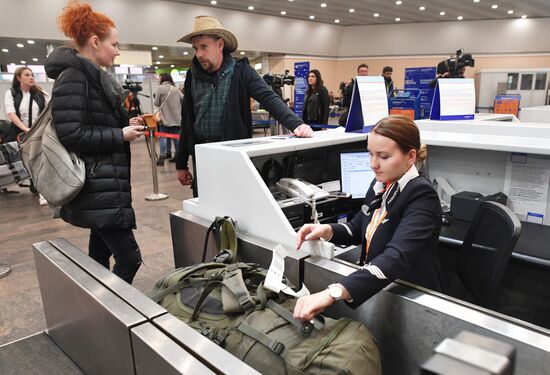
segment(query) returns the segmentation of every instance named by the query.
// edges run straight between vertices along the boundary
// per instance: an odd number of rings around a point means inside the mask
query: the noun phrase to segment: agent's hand
[[[313,137],[313,131],[309,125],[303,124],[299,126],[294,130],[294,134],[298,137],[307,138]]]
[[[193,177],[189,169],[185,169],[181,170],[176,170],[177,176],[178,179],[181,184],[185,186],[191,185],[193,181]]]
[[[321,238],[328,240],[332,237],[333,233],[331,225],[325,224],[306,224],[297,232],[297,236],[296,249],[299,250],[303,242],[309,240],[315,240]]]
[[[334,299],[329,294],[328,289],[320,292],[310,295],[299,298],[295,306],[293,315],[295,319],[304,320],[311,320],[317,315],[324,311],[324,310],[335,302]]]
[[[143,135],[145,130],[144,126],[140,125],[130,125],[128,126],[127,126],[122,129],[123,133],[123,139],[130,142],[133,141]]]
[[[144,121],[142,117],[141,116],[137,116],[129,119],[129,124],[132,125],[144,125]]]

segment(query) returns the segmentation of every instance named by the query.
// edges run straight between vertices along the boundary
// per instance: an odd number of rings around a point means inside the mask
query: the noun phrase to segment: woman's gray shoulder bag
[[[25,134],[20,144],[21,156],[23,163],[33,180],[34,185],[38,191],[51,205],[59,207],[68,203],[78,195],[85,182],[85,163],[72,152],[67,151],[58,138],[52,118],[52,99],[50,101],[28,133]],[[86,96],[88,89],[86,81]]]

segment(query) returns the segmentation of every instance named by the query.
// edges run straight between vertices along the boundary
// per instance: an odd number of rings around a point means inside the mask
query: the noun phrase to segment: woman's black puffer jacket
[[[52,93],[52,108],[53,122],[59,138],[67,150],[75,152],[86,164],[86,180],[83,188],[77,197],[61,209],[61,217],[72,225],[88,228],[105,228],[122,229],[135,228],[135,216],[131,203],[130,168],[130,152],[129,143],[123,140],[122,128],[128,125],[128,116],[121,104],[120,93],[107,75],[89,60],[79,55],[72,48],[62,47],[52,51],[44,67],[49,78],[58,79]]]

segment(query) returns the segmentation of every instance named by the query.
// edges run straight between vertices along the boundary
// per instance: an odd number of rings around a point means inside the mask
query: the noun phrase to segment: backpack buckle
[[[274,341],[272,345],[269,346],[269,349],[275,353],[279,355],[284,351],[285,347],[282,343],[278,341]]]
[[[301,326],[301,329],[300,329],[302,333],[309,335],[313,332],[314,328],[314,324],[309,321],[304,321]]]

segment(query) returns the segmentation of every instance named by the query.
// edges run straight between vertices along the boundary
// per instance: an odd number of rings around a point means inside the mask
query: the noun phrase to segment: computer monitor
[[[354,151],[352,152],[342,152],[340,155],[340,159],[342,192],[351,194],[352,198],[364,198],[369,187],[372,181],[375,177],[375,174],[370,166],[370,154],[366,151]]]

